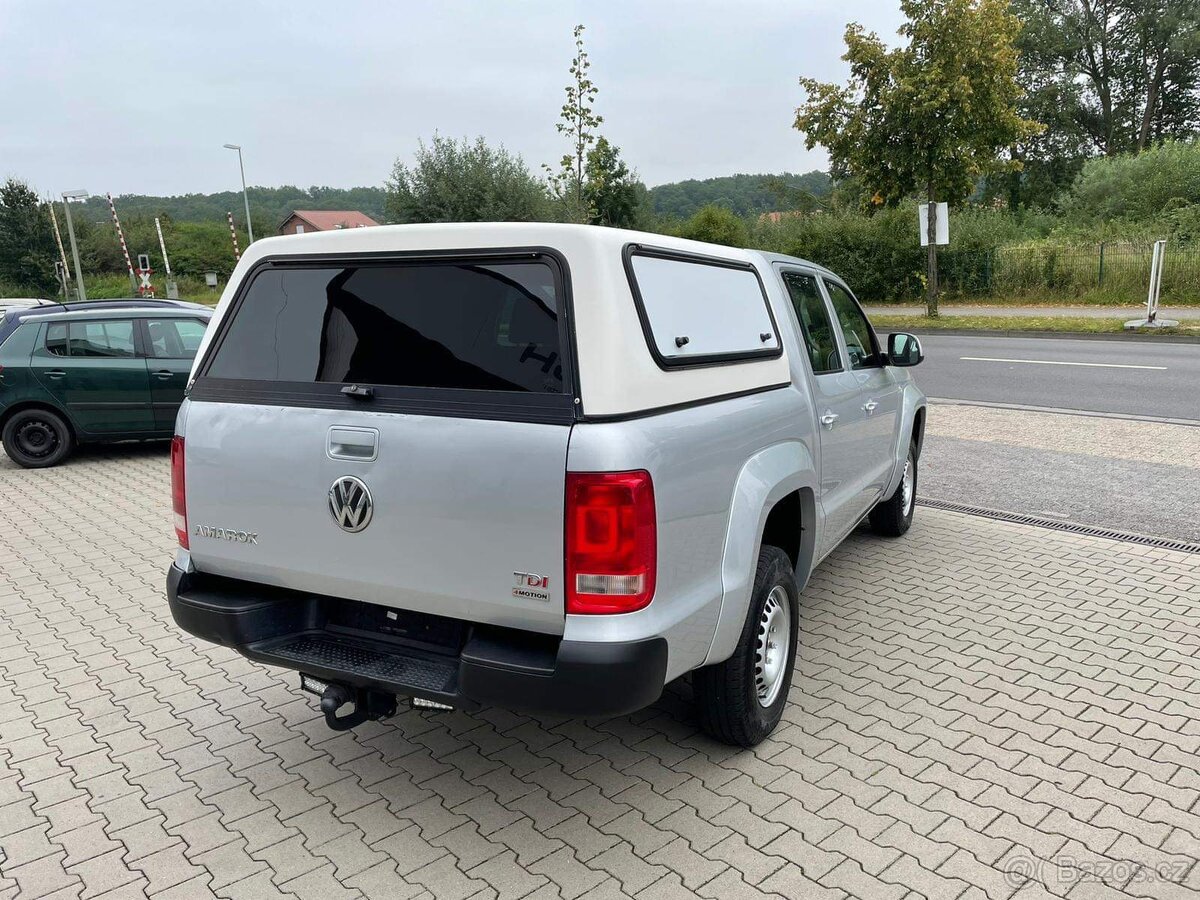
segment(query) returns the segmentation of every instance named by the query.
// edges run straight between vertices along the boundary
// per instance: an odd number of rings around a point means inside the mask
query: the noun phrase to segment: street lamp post
[[[237,151],[239,159],[239,166],[241,177],[249,241],[251,244],[254,240],[253,230],[250,218],[250,211],[244,171],[244,165],[242,155],[242,149],[240,145],[225,143],[224,148]]]
[[[70,201],[74,199],[83,200],[89,198],[89,194],[86,190],[67,191],[61,195],[63,199],[70,244],[76,275],[77,294],[80,301],[86,301],[87,297],[82,274],[81,265],[70,209]]]

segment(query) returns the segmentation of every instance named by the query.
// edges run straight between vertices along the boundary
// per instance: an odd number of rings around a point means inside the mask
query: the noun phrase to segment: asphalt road
[[[1083,340],[922,334],[921,339],[926,359],[913,373],[917,383],[930,397],[1154,417],[1200,422],[1200,344],[1157,342],[1146,340]]]

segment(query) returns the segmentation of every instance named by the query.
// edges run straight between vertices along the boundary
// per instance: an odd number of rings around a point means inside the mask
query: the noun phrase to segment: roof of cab
[[[760,255],[769,263],[773,264],[778,263],[800,266],[814,270],[819,273],[840,279],[836,274],[826,267],[808,260],[801,258],[778,253],[763,251],[759,251]]]

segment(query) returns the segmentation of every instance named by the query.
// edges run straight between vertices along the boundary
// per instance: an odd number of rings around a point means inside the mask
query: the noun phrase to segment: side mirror
[[[923,361],[923,352],[918,338],[912,334],[904,333],[892,333],[888,339],[888,352],[889,364],[898,367],[909,367],[917,365]]]

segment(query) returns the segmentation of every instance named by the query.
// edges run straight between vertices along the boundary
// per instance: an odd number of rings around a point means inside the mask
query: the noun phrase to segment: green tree
[[[429,146],[420,141],[415,161],[411,167],[397,159],[388,187],[386,209],[390,220],[401,223],[487,221],[532,221],[546,218],[546,197],[544,185],[528,169],[521,157],[510,153],[502,147],[490,147],[481,136],[472,142],[464,138],[461,142],[434,134]]]
[[[54,265],[57,253],[48,209],[26,183],[10,177],[0,188],[0,279],[20,287],[45,294],[53,294],[57,288]]]
[[[1083,227],[1119,220],[1130,222],[1170,221],[1169,213],[1187,208],[1200,212],[1200,141],[1168,141],[1137,154],[1093,158],[1087,161],[1063,203],[1063,212],[1068,219]]]
[[[745,221],[727,208],[710,204],[699,210],[679,228],[678,235],[684,238],[736,247],[745,247],[748,242],[748,231]]]
[[[829,150],[834,177],[857,176],[881,203],[896,204],[920,190],[931,205],[940,199],[959,204],[972,194],[979,175],[1019,164],[1000,155],[1040,127],[1018,114],[1017,55],[1013,44],[1021,25],[1009,10],[1008,0],[902,0],[901,7],[907,19],[899,33],[908,43],[889,50],[877,36],[852,23],[844,33],[852,77],[845,87],[801,77],[809,98],[796,114],[795,127],[805,134],[807,147],[822,145]],[[929,216],[927,314],[937,316],[937,260],[934,242],[935,216]]]
[[[620,150],[600,136],[588,154],[585,171],[584,200],[589,211],[588,221],[592,224],[625,228],[634,227],[639,221],[642,203],[645,198],[645,190],[620,157]]]
[[[565,87],[566,99],[561,109],[557,131],[568,138],[571,150],[562,157],[557,172],[545,165],[552,192],[559,201],[566,206],[566,218],[586,222],[590,216],[585,193],[589,152],[597,140],[596,131],[604,119],[593,110],[598,89],[589,77],[590,62],[583,40],[584,26],[580,24],[574,27],[575,55],[568,70],[572,81]]]
[[[1110,155],[1139,151],[1164,139],[1192,137],[1200,126],[1200,0],[1013,0],[1013,10],[1027,26],[1020,43],[1023,56],[1022,72],[1035,87],[1029,97],[1038,102],[1050,135],[1064,135],[1068,144],[1083,136],[1090,151]]]
[[[1044,130],[1028,136],[1011,147],[1009,154],[1021,166],[988,178],[983,194],[985,199],[1003,198],[1010,210],[1033,207],[1048,208],[1067,190],[1086,158],[1094,152],[1092,141],[1082,124],[1078,112],[1084,87],[1080,79],[1062,77],[1065,61],[1071,54],[1071,40],[1047,11],[1045,0],[1013,0],[1013,11],[1023,24],[1016,41],[1018,53],[1018,82],[1025,91],[1017,107],[1022,117],[1045,124]]]

